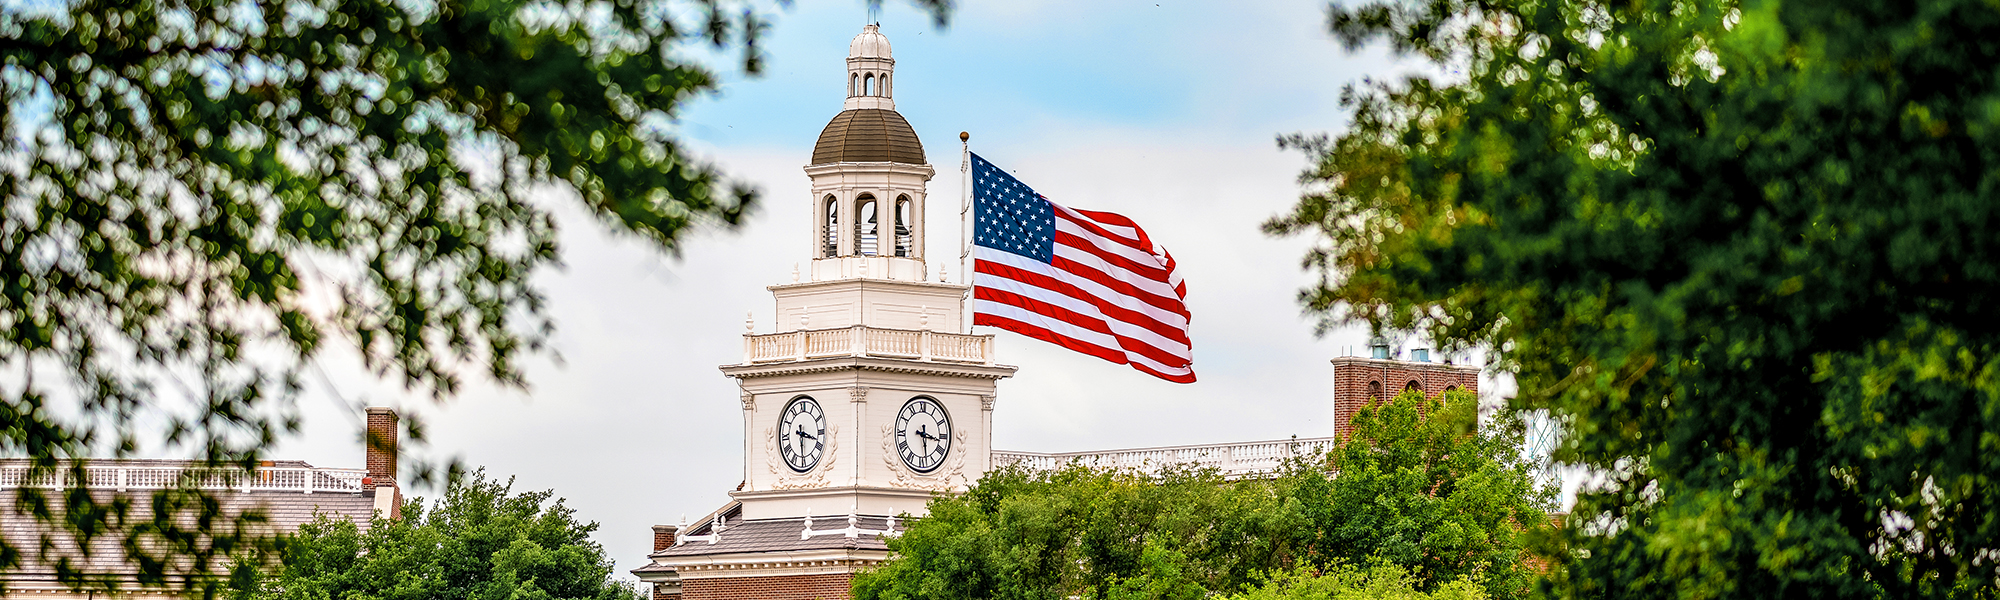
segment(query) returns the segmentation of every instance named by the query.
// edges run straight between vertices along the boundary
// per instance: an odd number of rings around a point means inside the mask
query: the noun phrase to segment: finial
[[[869,261],[864,258],[864,259],[859,262],[859,273],[862,278],[866,278],[869,270]]]
[[[929,321],[928,306],[920,306],[920,330],[929,330]]]
[[[939,268],[939,279],[941,283],[949,283],[948,270],[948,265],[945,263],[940,263]]]
[[[746,311],[746,317],[744,323],[745,329],[745,333],[748,334],[754,333],[754,311]]]
[[[969,132],[962,131],[959,136],[962,142],[969,142]]]
[[[793,266],[791,274],[793,283],[798,283],[800,280],[800,271],[799,264],[795,262]]]
[[[809,313],[802,312],[800,316],[800,330],[808,329],[810,316]]]

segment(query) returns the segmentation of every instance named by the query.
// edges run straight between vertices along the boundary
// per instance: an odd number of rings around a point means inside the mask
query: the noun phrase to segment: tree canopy
[[[1547,410],[1567,431],[1555,458],[1586,466],[1600,479],[1579,496],[1564,545],[1563,595],[1644,598],[1896,598],[1992,595],[2000,553],[2000,353],[2000,320],[1993,319],[2000,181],[2000,12],[1981,2],[1440,1],[1419,3],[1379,2],[1330,9],[1330,30],[1351,48],[1379,41],[1434,62],[1445,75],[1356,85],[1347,96],[1354,123],[1339,135],[1283,138],[1316,158],[1297,208],[1266,225],[1275,234],[1312,234],[1321,242],[1305,261],[1324,275],[1301,299],[1327,320],[1425,331],[1448,348],[1482,347],[1519,383],[1521,409]]]
[[[1228,596],[1227,600],[1487,600],[1485,590],[1472,577],[1463,577],[1447,582],[1432,592],[1421,591],[1410,570],[1386,561],[1373,561],[1365,567],[1342,563],[1320,571],[1305,569],[1274,572],[1256,587]]]
[[[252,596],[268,600],[379,600],[453,598],[476,600],[643,600],[634,584],[609,578],[615,564],[589,536],[598,524],[580,521],[551,491],[512,492],[513,481],[488,480],[482,469],[447,487],[443,496],[427,510],[421,497],[405,502],[401,520],[376,518],[365,533],[352,521],[321,516],[286,541],[282,571],[260,582]]]
[[[1091,469],[1076,463],[1058,471],[1032,472],[1010,467],[989,473],[964,495],[933,499],[928,514],[888,543],[896,555],[876,570],[859,575],[852,586],[856,600],[1138,598],[1195,600],[1217,594],[1247,594],[1252,598],[1315,597],[1330,590],[1405,589],[1413,596],[1519,598],[1529,592],[1535,573],[1522,559],[1527,530],[1544,524],[1551,493],[1519,454],[1519,428],[1478,428],[1477,397],[1457,390],[1431,400],[1412,390],[1382,406],[1361,411],[1354,434],[1327,456],[1296,461],[1271,479],[1226,480],[1216,471],[1171,466],[1156,473]],[[1456,596],[1468,586],[1476,595]]]
[[[520,360],[543,347],[553,327],[533,275],[560,262],[554,202],[567,187],[597,223],[671,253],[694,230],[734,227],[757,206],[754,191],[680,149],[672,122],[686,101],[717,87],[713,70],[685,56],[705,46],[741,52],[745,71],[757,73],[771,8],[751,0],[301,0],[53,0],[0,6],[0,374],[0,449],[52,469],[67,457],[131,453],[146,432],[168,449],[216,463],[255,465],[261,449],[301,426],[293,404],[314,357],[330,344],[348,345],[377,376],[400,380],[414,395],[448,399],[470,371],[509,386],[524,386]],[[86,534],[112,525],[86,494],[59,516],[35,509],[45,522]],[[19,563],[13,548],[0,541],[0,570]],[[948,1],[919,0],[943,25]]]
[[[1500,414],[1481,428],[1478,395],[1454,388],[1433,399],[1409,389],[1379,407],[1363,408],[1354,418],[1352,433],[1329,454],[1326,468],[1296,469],[1277,480],[1287,501],[1304,516],[1299,545],[1307,565],[1363,565],[1379,560],[1398,567],[1426,593],[1454,580],[1478,581],[1484,595],[1494,598],[1520,598],[1532,591],[1542,563],[1529,562],[1527,532],[1548,525],[1556,494],[1550,482],[1541,480],[1534,463],[1522,455],[1523,429],[1516,415]]]

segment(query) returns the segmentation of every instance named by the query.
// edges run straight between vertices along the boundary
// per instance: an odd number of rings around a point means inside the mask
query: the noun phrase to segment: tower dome
[[[887,59],[891,58],[891,48],[888,39],[879,32],[879,26],[871,24],[864,27],[863,31],[854,38],[850,45],[850,58],[868,58]]]
[[[920,141],[910,124],[897,111],[885,109],[853,109],[841,112],[833,118],[823,131],[814,148],[811,165],[845,162],[891,162],[918,165],[928,163]]]

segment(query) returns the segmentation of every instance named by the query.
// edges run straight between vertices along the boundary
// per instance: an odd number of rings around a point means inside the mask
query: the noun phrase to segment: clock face
[[[776,434],[778,450],[785,463],[794,471],[804,473],[813,469],[822,457],[826,442],[827,419],[823,411],[816,401],[809,397],[802,396],[788,403],[780,416]]]
[[[894,433],[898,452],[905,465],[915,472],[926,473],[933,471],[943,464],[950,450],[952,432],[950,419],[943,406],[933,399],[919,396],[908,401],[899,412],[894,423]]]

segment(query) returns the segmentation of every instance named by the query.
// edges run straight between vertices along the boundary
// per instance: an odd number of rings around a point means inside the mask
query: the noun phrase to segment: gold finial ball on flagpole
[[[969,132],[962,131],[959,136],[962,142],[966,142],[969,141]]]

